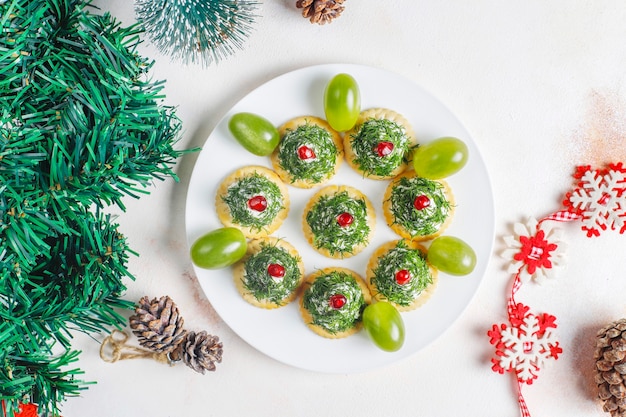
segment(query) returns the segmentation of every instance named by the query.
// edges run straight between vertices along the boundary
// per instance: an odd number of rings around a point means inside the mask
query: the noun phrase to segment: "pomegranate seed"
[[[396,272],[395,277],[396,282],[400,285],[403,285],[409,282],[411,278],[410,272],[408,270],[404,269]]]
[[[428,196],[424,195],[419,195],[421,196],[417,196],[414,200],[414,206],[417,210],[421,210],[426,208],[430,206],[431,202]]]
[[[350,213],[344,212],[337,216],[337,221],[338,225],[342,227],[346,227],[353,223],[354,218],[353,217]]]
[[[379,156],[382,157],[389,155],[393,150],[394,149],[394,145],[392,142],[384,141],[383,142],[379,142],[376,147],[376,151]]]
[[[267,270],[269,275],[272,277],[276,278],[280,278],[284,277],[285,273],[285,269],[282,265],[274,263],[273,263],[269,265]]]
[[[301,160],[305,160],[317,158],[315,153],[312,149],[305,145],[298,147],[297,153],[298,151],[298,156]]]
[[[261,195],[260,195],[252,197],[248,201],[248,207],[252,210],[254,210],[260,212],[264,211],[267,207],[267,201],[265,197]]]
[[[331,296],[329,302],[330,306],[334,309],[339,309],[343,307],[346,303],[347,301],[346,297],[342,294],[336,294]]]

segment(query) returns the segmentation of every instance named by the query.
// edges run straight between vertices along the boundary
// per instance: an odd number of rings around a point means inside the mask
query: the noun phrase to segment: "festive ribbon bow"
[[[526,225],[519,223],[514,226],[515,236],[506,236],[504,239],[508,247],[501,255],[511,261],[508,272],[515,274],[507,301],[508,324],[494,324],[487,333],[495,350],[495,355],[492,359],[492,370],[499,373],[512,372],[516,375],[520,410],[522,417],[531,417],[522,393],[522,384],[531,384],[538,376],[538,372],[548,359],[557,359],[563,351],[551,330],[557,328],[555,316],[544,313],[538,315],[531,313],[529,306],[516,302],[515,295],[523,283],[531,279],[540,282],[554,276],[554,269],[563,265],[565,244],[561,240],[560,230],[552,228],[551,222],[563,222],[580,221],[587,237],[599,236],[606,229],[617,230],[621,233],[626,232],[626,168],[620,163],[610,164],[604,169],[592,170],[590,166],[578,166],[573,176],[577,181],[574,190],[566,194],[563,202],[564,208],[538,221],[531,218]]]

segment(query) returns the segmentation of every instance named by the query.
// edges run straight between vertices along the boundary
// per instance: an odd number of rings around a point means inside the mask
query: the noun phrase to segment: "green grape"
[[[327,85],[324,94],[324,109],[327,121],[334,130],[341,132],[351,129],[355,124],[360,112],[360,91],[356,80],[348,74],[342,73],[334,76]]]
[[[380,301],[369,305],[364,309],[362,318],[363,326],[367,333],[375,344],[381,349],[389,352],[393,352],[399,350],[403,346],[405,338],[405,328],[403,320],[397,309],[391,303],[384,301]]]
[[[476,264],[476,256],[474,250],[465,242],[458,238],[450,236],[440,236],[433,240],[428,250],[427,259],[430,264],[442,272],[452,275],[466,275],[472,272]]]
[[[226,267],[231,265],[238,261],[245,255],[247,247],[247,242],[244,235],[239,229],[232,227],[223,227],[207,233],[197,239],[192,245],[190,251],[190,255],[193,262],[196,266],[206,269],[217,269]]]
[[[413,164],[415,171],[419,176],[430,179],[439,179],[447,177],[461,170],[466,164],[468,157],[468,149],[466,144],[459,139],[452,137],[442,137],[431,142],[420,146],[415,151],[413,157]]]
[[[277,128],[268,120],[258,115],[252,113],[242,112],[234,114],[230,119],[228,126],[231,133],[238,142],[248,151],[258,156],[266,156],[272,153],[278,144],[280,137]]]

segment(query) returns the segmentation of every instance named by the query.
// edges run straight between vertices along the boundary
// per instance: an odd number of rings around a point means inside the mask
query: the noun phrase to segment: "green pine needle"
[[[206,66],[216,63],[234,53],[236,49],[240,49],[252,28],[256,16],[254,11],[260,2],[253,0],[136,0],[135,9],[138,20],[144,25],[151,40],[159,50],[178,61]]]
[[[134,304],[120,298],[125,290],[124,279],[134,279],[127,267],[129,256],[135,254],[111,217],[102,210],[112,205],[124,210],[123,198],[145,195],[155,180],[177,179],[172,167],[184,152],[173,149],[180,136],[181,123],[172,107],[163,106],[163,82],[150,81],[148,73],[153,63],[137,54],[141,31],[140,26],[122,27],[108,13],[101,16],[90,13],[90,0],[0,0],[0,19],[3,35],[0,39],[0,396],[10,413],[24,400],[38,403],[41,411],[58,415],[58,403],[86,388],[86,383],[76,379],[81,370],[66,368],[77,360],[79,353],[71,349],[72,331],[95,333],[121,326],[126,322],[119,310],[132,309]]]
[[[39,415],[45,415],[60,416],[60,410],[58,406],[66,397],[79,395],[90,384],[76,378],[84,372],[77,368],[68,368],[78,360],[79,351],[71,350],[53,358],[35,354],[22,355],[8,347],[0,352],[0,363],[4,364],[0,373],[0,385],[3,389],[0,395],[0,399],[5,401],[8,416],[18,411],[19,402],[33,402],[39,405]]]

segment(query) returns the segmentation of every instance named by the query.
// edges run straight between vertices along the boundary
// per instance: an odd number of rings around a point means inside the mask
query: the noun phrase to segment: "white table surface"
[[[562,196],[571,189],[573,168],[580,163],[601,167],[604,162],[626,160],[626,8],[623,1],[535,0],[520,2],[509,0],[393,1],[349,0],[341,17],[328,26],[313,25],[301,17],[294,0],[266,0],[257,8],[260,15],[243,50],[209,68],[179,66],[160,54],[146,41],[140,48],[142,54],[156,60],[152,73],[155,79],[166,79],[166,104],[176,106],[185,130],[179,148],[201,146],[228,109],[251,90],[274,77],[305,66],[328,63],[354,63],[384,68],[409,78],[439,98],[465,125],[480,149],[491,177],[495,201],[496,241],[488,269],[474,299],[454,325],[428,347],[405,360],[382,369],[350,375],[311,372],[288,366],[261,354],[233,333],[214,311],[199,286],[189,259],[184,227],[185,196],[196,155],[182,157],[175,169],[181,181],[156,182],[149,196],[127,201],[127,211],[119,216],[120,229],[140,256],[131,258],[129,268],[138,280],[129,283],[125,298],[135,301],[144,295],[173,297],[185,318],[186,328],[217,334],[224,343],[224,360],[215,372],[201,375],[182,365],[171,367],[148,360],[132,360],[111,364],[103,362],[98,355],[100,336],[76,335],[74,347],[83,351],[78,364],[85,372],[84,379],[98,383],[63,404],[64,417],[139,416],[164,417],[190,415],[215,416],[419,416],[440,417],[463,416],[498,417],[519,415],[512,375],[491,372],[489,360],[494,351],[485,334],[492,324],[506,322],[506,292],[511,279],[497,253],[503,248],[502,236],[512,233],[511,225],[530,216],[541,217],[559,209]],[[576,224],[563,225],[569,260],[557,278],[542,285],[526,284],[518,294],[518,301],[557,316],[557,334],[564,351],[558,361],[551,361],[524,394],[533,417],[586,417],[606,415],[595,400],[592,357],[596,330],[614,319],[626,316],[626,258],[622,255],[626,237],[612,231],[589,240]],[[99,0],[94,3],[127,25],[135,22],[131,0]]]

